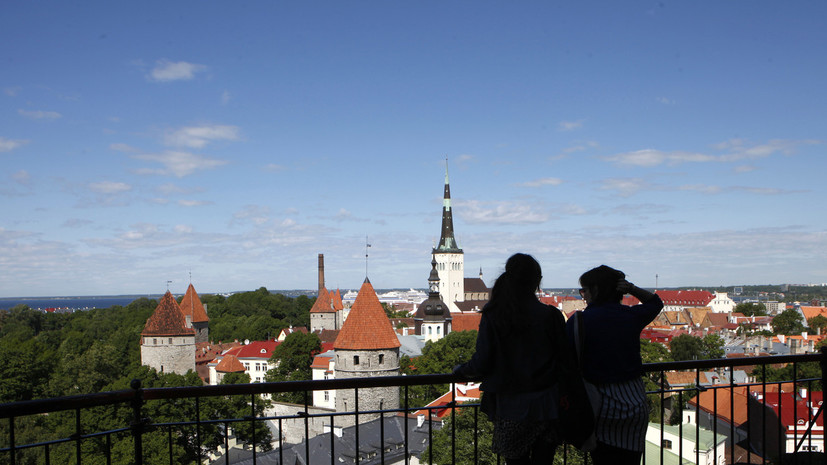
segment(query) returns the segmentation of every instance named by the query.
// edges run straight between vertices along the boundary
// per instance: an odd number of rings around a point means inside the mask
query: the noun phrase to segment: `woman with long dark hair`
[[[625,279],[625,274],[621,271],[603,265],[586,272],[580,277],[581,293],[587,304],[583,312],[567,321],[567,330],[570,341],[575,341],[575,321],[581,346],[582,373],[585,379],[595,384],[601,394],[602,401],[595,428],[597,447],[591,454],[595,465],[638,465],[641,461],[649,415],[648,406],[642,379],[642,361],[640,353],[640,334],[643,328],[655,318],[663,307],[663,302],[656,294],[636,286]],[[628,293],[637,298],[642,303],[632,306],[622,305],[623,296]]]
[[[453,371],[458,375],[482,380],[481,388],[484,392],[481,408],[494,422],[493,451],[506,459],[507,465],[538,464],[551,464],[559,442],[554,430],[554,409],[549,387],[555,382],[554,363],[561,346],[565,347],[564,318],[558,308],[540,303],[537,294],[542,276],[540,264],[530,255],[518,253],[507,260],[504,272],[496,280],[488,303],[483,309],[476,345],[476,352],[468,363],[459,366]]]

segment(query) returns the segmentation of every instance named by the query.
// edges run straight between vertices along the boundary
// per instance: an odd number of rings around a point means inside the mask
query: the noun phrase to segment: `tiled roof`
[[[224,356],[222,360],[218,363],[216,367],[216,371],[225,373],[238,372],[245,372],[245,368],[244,366],[235,355],[230,354]]]
[[[709,381],[705,373],[702,372],[698,373],[697,378],[695,372],[666,372],[667,383],[672,387],[690,385],[697,385],[699,382],[701,386],[708,385]]]
[[[335,293],[331,290],[330,295],[333,309],[338,311],[339,310],[343,310],[344,307],[340,291],[338,287]]]
[[[311,365],[311,368],[316,369],[322,369],[327,370],[329,369],[331,360],[334,355],[333,352],[326,352],[315,356]]]
[[[335,342],[335,341],[338,336],[340,330],[321,329],[323,330],[314,332],[319,338],[322,344]]]
[[[235,354],[238,358],[263,358],[268,359],[271,357],[274,350],[281,343],[276,341],[269,340],[265,341],[253,341],[248,344],[241,346]]]
[[[730,323],[729,322],[728,315],[724,313],[711,313],[706,314],[705,320],[709,322],[709,325],[723,327]]]
[[[191,316],[191,320],[193,323],[206,322],[210,321],[199,297],[192,284],[189,284],[188,288],[179,306],[186,316]]]
[[[807,428],[807,423],[812,420],[815,413],[810,407],[819,408],[823,401],[823,392],[805,391],[806,398],[801,397],[801,392],[772,393],[768,392],[766,396],[766,402],[774,411],[778,415],[780,411],[781,423],[788,428],[792,428],[797,423],[798,435],[800,437]],[[817,436],[823,435],[824,416],[820,415],[816,420],[816,428],[812,430],[813,438],[814,443]],[[779,409],[779,401],[781,405]]]
[[[178,304],[170,292],[167,291],[152,314],[148,319],[141,336],[187,336],[195,334],[195,330],[191,328],[187,328],[185,318]]]
[[[464,278],[464,289],[466,293],[476,293],[489,292],[489,290],[482,279],[477,277],[478,278]]]
[[[816,316],[821,315],[827,317],[827,307],[813,306],[801,306],[800,309],[804,317],[807,322]]]
[[[689,403],[693,408],[700,403],[700,409],[713,414],[717,412],[717,416],[722,420],[733,423],[737,426],[743,425],[748,419],[747,387],[719,387],[721,388],[709,389],[692,398]],[[732,396],[732,402],[729,400]]]
[[[313,306],[310,311],[310,313],[328,313],[335,312],[331,301],[330,294],[325,287],[319,289],[318,296]]]
[[[661,298],[666,306],[707,306],[714,298],[714,294],[707,291],[697,290],[659,290],[655,292]]]
[[[483,307],[487,304],[488,300],[466,300],[462,302],[455,302],[456,306],[458,307],[461,312],[477,312],[481,311]]]
[[[472,313],[453,313],[451,330],[456,332],[459,331],[471,330],[478,331],[482,313],[478,312],[474,312]]]
[[[334,344],[335,349],[356,350],[368,350],[398,348],[400,344],[395,332],[370,282],[366,278],[357,296]]]

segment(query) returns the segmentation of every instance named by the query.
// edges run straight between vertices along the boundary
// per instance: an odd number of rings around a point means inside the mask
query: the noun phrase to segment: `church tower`
[[[424,336],[426,341],[436,341],[444,337],[451,331],[452,317],[447,305],[441,299],[439,293],[440,279],[436,269],[437,265],[435,258],[432,261],[432,269],[428,280],[429,286],[429,294],[427,299],[420,304],[414,317],[415,327],[415,334]]]
[[[446,303],[451,312],[457,312],[461,311],[455,303],[464,301],[465,294],[464,289],[464,255],[455,238],[454,231],[447,161],[446,162],[444,194],[442,216],[441,236],[438,244],[432,251],[437,264],[436,268],[439,276],[439,295],[442,301]]]
[[[400,343],[370,281],[366,278],[334,343],[335,359],[335,379],[389,376],[399,376],[399,353]],[[358,411],[399,408],[399,388],[391,386],[382,388],[359,389]],[[336,393],[336,411],[343,412],[357,410],[354,389],[345,389]],[[376,415],[359,415],[360,422],[371,421]],[[354,418],[346,415],[344,421]]]
[[[186,292],[179,306],[185,317],[187,325],[195,330],[195,343],[200,343],[209,342],[209,336],[208,327],[209,319],[207,316],[206,310],[192,284],[190,283]]]
[[[155,368],[158,372],[167,373],[172,372],[184,375],[190,370],[195,370],[195,344],[196,332],[192,327],[188,327],[185,316],[172,294],[168,290],[152,314],[147,321],[141,335],[141,364]]]

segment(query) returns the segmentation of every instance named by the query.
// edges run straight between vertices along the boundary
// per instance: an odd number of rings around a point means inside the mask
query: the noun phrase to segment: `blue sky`
[[[365,239],[371,243],[368,275],[376,288],[426,287],[431,250],[439,235],[445,163],[448,159],[458,240],[465,251],[466,276],[476,276],[480,267],[489,286],[510,254],[527,251],[541,260],[545,287],[575,286],[580,273],[603,262],[622,269],[641,286],[685,286],[827,282],[827,219],[823,213],[827,118],[826,3],[753,1],[651,2],[6,2],[0,23],[0,296],[33,296],[150,293],[184,291],[190,280],[201,293],[256,289],[315,288],[317,253],[325,253],[328,288],[357,289],[365,275]]]

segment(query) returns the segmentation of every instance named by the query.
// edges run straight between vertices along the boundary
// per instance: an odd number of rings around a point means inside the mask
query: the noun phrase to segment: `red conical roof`
[[[189,284],[187,291],[180,304],[181,311],[187,316],[190,316],[193,323],[204,322],[209,322],[206,312],[200,299],[192,284]]]
[[[336,312],[333,308],[331,300],[330,295],[326,288],[322,287],[323,288],[319,289],[318,296],[313,306],[310,311],[310,313],[327,313]]]
[[[392,349],[400,347],[400,343],[371,283],[366,278],[352,306],[349,314],[334,344],[334,349],[359,350]]]
[[[240,372],[245,372],[245,368],[244,366],[235,355],[229,354],[224,356],[222,360],[218,363],[216,367],[216,371],[225,373]]]
[[[196,330],[186,327],[185,317],[174,297],[168,290],[152,314],[147,321],[141,336],[171,336],[194,335]]]

